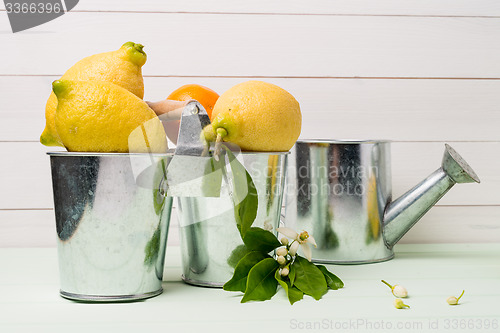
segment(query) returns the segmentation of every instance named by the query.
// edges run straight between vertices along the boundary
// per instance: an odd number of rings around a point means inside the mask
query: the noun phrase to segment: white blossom
[[[287,237],[293,240],[290,246],[289,251],[290,255],[295,256],[299,247],[301,248],[303,253],[306,258],[310,261],[312,260],[312,251],[309,245],[310,243],[315,247],[317,247],[314,237],[306,231],[302,231],[300,234],[290,228],[285,227],[277,228],[277,231]]]

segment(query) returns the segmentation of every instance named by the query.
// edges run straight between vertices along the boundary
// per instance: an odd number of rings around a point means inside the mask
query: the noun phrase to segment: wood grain
[[[270,15],[138,13],[74,12],[22,33],[11,34],[7,18],[0,19],[0,40],[1,45],[9,45],[9,58],[17,61],[0,61],[0,74],[6,75],[35,74],[60,75],[75,62],[85,56],[117,48],[129,39],[144,44],[150,58],[143,72],[147,75],[212,76],[319,77],[376,77],[395,78],[399,77],[450,78],[500,78],[500,62],[498,56],[500,49],[500,18],[459,18],[363,16],[317,16],[303,15],[281,16]],[[36,58],[31,57],[36,52]]]
[[[318,79],[305,79],[263,78],[262,80],[276,84],[291,92],[300,103],[303,116],[302,138],[375,139],[387,139],[401,141],[500,141],[500,93],[500,81],[470,80],[408,80]],[[0,96],[3,106],[0,110],[0,141],[38,141],[40,134],[44,127],[44,109],[46,100],[50,93],[51,83],[57,76],[28,76],[0,77]],[[145,99],[155,101],[164,99],[174,90],[183,84],[194,83],[205,85],[221,93],[237,83],[245,81],[250,78],[158,77],[145,77]]]
[[[250,13],[285,14],[304,15],[308,14],[323,15],[391,15],[462,16],[481,16],[485,17],[500,16],[500,6],[498,1],[492,0],[371,0],[311,0],[307,1],[297,0],[288,0],[285,6],[281,1],[258,0],[251,1],[239,0],[165,0],[161,1],[153,0],[109,0],[105,1],[95,0],[85,0],[78,3],[72,12],[85,11],[147,12],[171,12],[218,13],[224,14],[231,13]],[[0,3],[0,10],[5,8],[3,3]]]

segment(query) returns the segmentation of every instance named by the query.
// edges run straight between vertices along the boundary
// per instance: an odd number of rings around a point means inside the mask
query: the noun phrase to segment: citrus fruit
[[[69,151],[92,152],[146,152],[161,153],[167,150],[166,136],[160,120],[144,101],[124,88],[108,82],[98,81],[82,81],[58,80],[53,82],[53,91],[57,97],[58,104],[55,116],[55,126],[62,142]]]
[[[169,100],[185,101],[193,99],[199,102],[205,109],[209,117],[211,118],[213,108],[219,97],[217,93],[211,89],[201,85],[195,84],[188,84],[178,88],[170,94],[167,98]]]
[[[72,80],[87,81],[91,80],[112,82],[128,90],[137,96],[142,99],[144,95],[144,86],[141,68],[146,61],[147,56],[143,50],[143,45],[130,42],[126,42],[119,50],[97,54],[85,58],[79,61],[65,72],[61,79],[66,80]],[[57,98],[52,92],[47,102],[45,110],[46,126],[40,138],[41,143],[48,146],[63,146],[55,127],[55,119],[54,115],[57,105]]]
[[[222,94],[215,104],[212,114],[211,131],[224,140],[238,145],[241,150],[252,151],[287,151],[291,149],[300,135],[301,127],[301,113],[299,104],[295,98],[285,90],[273,84],[260,81],[247,81],[234,86]]]

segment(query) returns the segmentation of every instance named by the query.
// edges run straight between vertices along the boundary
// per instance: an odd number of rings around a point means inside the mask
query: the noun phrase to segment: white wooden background
[[[467,184],[454,187],[400,242],[408,243],[463,242],[500,242],[500,0],[324,0],[310,1],[186,0],[181,1],[81,0],[74,10],[55,20],[24,32],[12,34],[4,7],[0,4],[0,125],[0,247],[55,247],[55,230],[48,150],[37,141],[44,126],[44,106],[54,80],[83,56],[115,49],[128,40],[144,44],[149,59],[143,69],[147,100],[162,100],[173,90],[186,83],[201,83],[221,93],[236,83],[256,78],[277,84],[290,91],[300,102],[303,115],[302,138],[371,139],[392,139],[394,197],[398,196],[439,167],[445,141],[451,144],[471,165],[482,180],[481,184]],[[178,243],[177,224],[173,220],[169,242]]]

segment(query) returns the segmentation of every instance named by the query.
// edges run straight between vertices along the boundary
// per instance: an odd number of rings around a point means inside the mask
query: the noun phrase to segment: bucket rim
[[[238,151],[238,154],[247,155],[286,155],[290,154],[290,151]]]
[[[379,139],[305,139],[297,140],[296,144],[297,143],[305,143],[312,144],[316,143],[341,144],[368,144],[387,143],[391,143],[392,141],[393,140]]]
[[[148,155],[156,157],[173,157],[175,153],[169,151],[165,153],[115,153],[93,152],[79,152],[57,151],[50,151],[45,154],[56,157],[63,156],[86,157],[102,157],[119,156],[123,157],[128,156],[148,156]]]
[[[165,157],[174,157],[175,150],[173,149],[163,153],[121,153],[87,152],[79,152],[57,151],[50,151],[45,154],[56,157],[64,156],[85,157],[95,157],[126,156],[142,156]],[[241,151],[237,154],[248,155],[286,155],[290,154],[290,151]]]

